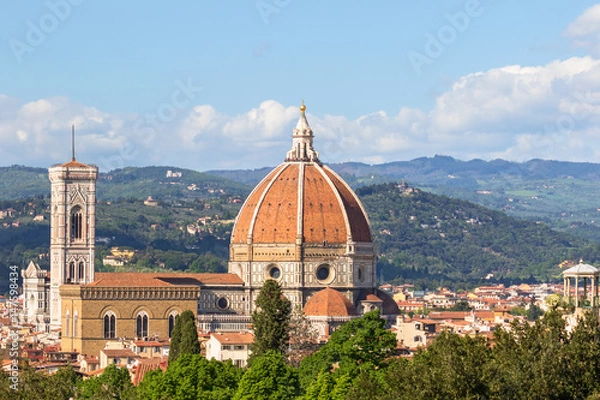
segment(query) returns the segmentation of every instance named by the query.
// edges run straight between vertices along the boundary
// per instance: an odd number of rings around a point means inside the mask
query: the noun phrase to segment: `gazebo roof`
[[[600,270],[594,266],[580,262],[580,263],[564,271],[563,272],[563,276],[587,276],[592,275],[596,276],[600,275]]]

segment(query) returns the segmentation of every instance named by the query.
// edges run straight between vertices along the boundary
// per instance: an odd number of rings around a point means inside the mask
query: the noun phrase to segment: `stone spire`
[[[301,111],[301,115],[292,135],[293,141],[292,149],[287,152],[286,161],[305,161],[318,162],[318,152],[313,149],[313,133],[306,118],[305,112],[306,108],[303,100],[300,109]]]

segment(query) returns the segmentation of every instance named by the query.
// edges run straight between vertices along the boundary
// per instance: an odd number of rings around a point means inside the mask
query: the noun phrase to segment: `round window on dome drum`
[[[226,310],[229,306],[229,300],[225,297],[219,297],[216,303],[218,308],[222,310]]]
[[[316,272],[317,279],[321,281],[327,280],[330,276],[330,267],[327,263],[323,265],[319,266]]]

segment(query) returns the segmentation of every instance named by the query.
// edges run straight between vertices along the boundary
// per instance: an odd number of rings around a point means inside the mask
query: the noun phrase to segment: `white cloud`
[[[379,111],[353,119],[342,116],[307,114],[315,135],[315,146],[324,162],[358,161],[376,163],[442,154],[464,159],[476,158],[522,160],[542,158],[584,161],[600,161],[596,150],[600,148],[600,61],[588,56],[552,62],[541,67],[509,66],[470,74],[458,79],[450,89],[438,97],[433,110],[427,111],[403,107],[394,115]],[[79,160],[99,165],[104,170],[133,165],[172,165],[202,170],[222,168],[251,168],[277,164],[282,161],[291,143],[291,132],[299,115],[298,106],[285,106],[270,99],[243,114],[230,116],[220,112],[210,105],[199,105],[181,110],[176,118],[156,126],[136,115],[114,115],[58,97],[43,99],[23,104],[7,96],[0,97],[0,131],[2,165],[19,164],[44,166],[67,160],[70,155],[70,125],[77,124]]]
[[[577,47],[582,47],[588,49],[593,54],[600,57],[600,4],[597,4],[587,9],[574,21],[570,24],[564,32],[564,35],[572,40],[573,45]]]

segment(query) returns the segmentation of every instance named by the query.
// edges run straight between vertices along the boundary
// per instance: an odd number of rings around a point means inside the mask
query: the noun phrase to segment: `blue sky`
[[[309,120],[315,132],[315,146],[326,162],[357,161],[376,163],[443,154],[461,158],[503,158],[521,161],[537,157],[542,158],[600,162],[600,83],[600,6],[593,2],[486,0],[409,2],[405,1],[319,1],[277,0],[144,2],[138,1],[51,0],[9,3],[0,17],[0,165],[21,164],[43,166],[68,159],[70,124],[78,125],[78,158],[107,169],[129,165],[172,165],[202,170],[221,168],[251,168],[278,164],[286,153],[301,99],[306,100]]]

